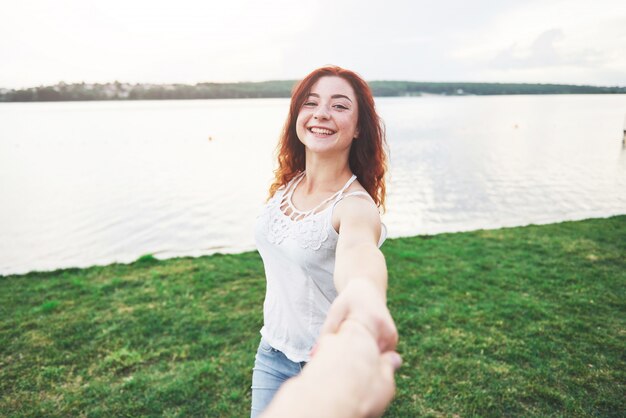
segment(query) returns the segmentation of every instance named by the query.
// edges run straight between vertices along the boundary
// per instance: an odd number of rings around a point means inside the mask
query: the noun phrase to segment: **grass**
[[[389,240],[383,247],[390,273],[389,305],[402,337],[398,348],[405,362],[397,377],[398,391],[386,417],[523,416],[625,416],[626,404],[626,215],[607,219]],[[0,416],[247,416],[249,406],[251,369],[259,335],[265,286],[261,261],[256,251],[237,255],[219,255],[159,261],[148,255],[135,263],[0,277]]]

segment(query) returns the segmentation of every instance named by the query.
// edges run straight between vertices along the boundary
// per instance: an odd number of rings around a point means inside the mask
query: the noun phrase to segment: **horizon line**
[[[44,87],[52,87],[60,85],[79,85],[83,84],[90,85],[105,85],[109,84],[138,85],[172,86],[174,85],[195,86],[203,84],[221,84],[226,85],[231,84],[257,84],[275,82],[288,82],[297,83],[300,79],[273,79],[269,80],[253,81],[248,80],[234,81],[209,81],[187,82],[134,82],[114,80],[115,81],[99,81],[95,82],[89,81],[76,81],[68,82],[61,80],[53,84],[46,84],[32,85],[25,87],[8,87],[0,86],[0,90],[25,90]],[[611,88],[626,88],[626,84],[621,85],[579,84],[566,83],[544,82],[528,82],[480,81],[421,81],[401,79],[377,79],[373,80],[365,80],[368,84],[375,82],[395,82],[418,83],[443,84],[497,84],[520,85],[569,86],[586,87]]]

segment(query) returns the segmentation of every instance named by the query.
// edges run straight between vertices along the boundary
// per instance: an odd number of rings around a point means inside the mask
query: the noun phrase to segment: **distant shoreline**
[[[0,285],[2,280],[29,277],[33,278],[38,277],[57,276],[71,273],[84,272],[95,269],[106,269],[115,268],[116,266],[129,267],[145,261],[168,263],[184,260],[198,260],[218,256],[240,256],[251,253],[257,253],[256,249],[248,249],[250,250],[217,252],[195,256],[193,255],[182,255],[165,258],[158,258],[151,254],[146,254],[131,262],[115,261],[103,264],[96,263],[86,266],[67,266],[40,270],[36,269],[24,272],[0,273]],[[432,234],[427,233],[423,234],[401,236],[390,238],[387,240],[407,241],[455,235],[463,235],[491,233],[510,231],[512,232],[525,230],[531,228],[548,228],[580,224],[592,223],[613,222],[613,221],[622,222],[626,221],[626,214],[620,214],[601,217],[595,217],[572,220],[567,220],[552,222],[544,224],[540,223],[532,223],[516,226],[504,226],[492,228],[483,228],[472,230],[465,230],[450,232],[443,232]]]
[[[106,83],[79,83],[67,84],[62,82],[55,85],[34,87],[23,89],[0,89],[0,102],[37,102],[82,101],[147,100],[237,99],[264,98],[289,98],[296,80],[279,80],[277,81],[229,83],[199,83],[194,85],[182,84],[134,84],[118,82]],[[375,97],[399,97],[429,95],[458,96],[473,95],[532,95],[555,94],[626,94],[626,87],[605,87],[582,85],[512,83],[429,82],[389,81],[373,81],[369,83]]]

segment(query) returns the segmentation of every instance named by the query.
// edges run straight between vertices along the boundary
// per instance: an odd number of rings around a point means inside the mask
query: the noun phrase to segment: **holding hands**
[[[312,353],[312,358],[300,375],[288,381],[277,394],[264,415],[268,418],[297,417],[321,417],[336,418],[377,417],[382,415],[395,394],[394,372],[401,366],[401,358],[395,350],[398,340],[397,329],[386,305],[385,295],[375,283],[366,279],[352,279],[346,285],[331,306],[317,343]]]
[[[381,354],[377,345],[368,328],[356,320],[346,319],[341,324],[336,333],[331,333],[320,337],[315,355],[300,375],[288,381],[277,394],[263,416],[268,418],[297,417],[316,417],[338,418],[377,417],[382,415],[386,407],[392,399],[395,391],[394,371],[401,366],[400,356],[392,350]]]
[[[336,333],[344,321],[353,320],[361,324],[370,332],[371,336],[376,342],[381,353],[395,350],[398,342],[398,334],[395,324],[387,307],[384,294],[371,280],[355,278],[349,281],[330,307],[326,320],[321,331],[321,336]]]

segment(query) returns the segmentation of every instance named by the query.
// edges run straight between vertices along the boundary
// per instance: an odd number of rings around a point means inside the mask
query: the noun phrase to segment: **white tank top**
[[[293,362],[310,361],[309,353],[317,338],[330,306],[337,295],[333,280],[336,247],[339,234],[335,231],[331,221],[333,209],[338,202],[348,196],[365,195],[374,203],[368,193],[361,191],[343,193],[357,178],[352,176],[342,189],[310,211],[303,212],[296,209],[292,202],[293,191],[304,177],[303,173],[294,178],[289,184],[280,188],[264,207],[256,222],[255,239],[258,250],[263,260],[267,283],[264,305],[264,324],[261,330],[262,337],[274,348],[281,351]],[[382,245],[386,237],[386,229],[383,224],[378,246]]]

